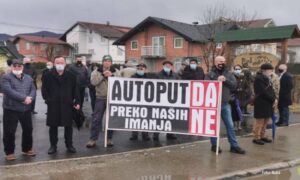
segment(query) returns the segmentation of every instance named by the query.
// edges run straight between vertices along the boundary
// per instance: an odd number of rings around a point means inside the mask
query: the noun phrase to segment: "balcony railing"
[[[142,46],[141,51],[141,56],[146,57],[156,58],[157,56],[157,58],[161,57],[165,57],[166,55],[165,47],[161,46]]]

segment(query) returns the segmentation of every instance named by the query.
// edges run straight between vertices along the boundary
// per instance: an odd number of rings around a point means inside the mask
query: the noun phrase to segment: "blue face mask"
[[[190,64],[190,68],[193,70],[196,70],[197,66],[197,64]]]
[[[163,69],[165,72],[169,74],[171,70],[169,67],[163,67]]]
[[[136,71],[137,75],[142,76],[144,75],[144,71],[142,70],[138,70]]]

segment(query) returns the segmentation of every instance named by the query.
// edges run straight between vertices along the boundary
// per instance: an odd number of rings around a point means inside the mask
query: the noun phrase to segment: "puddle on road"
[[[270,171],[272,170],[262,172],[262,175],[251,178],[248,179],[255,180],[299,180],[300,178],[300,166],[299,166],[291,168],[282,170],[276,170]]]

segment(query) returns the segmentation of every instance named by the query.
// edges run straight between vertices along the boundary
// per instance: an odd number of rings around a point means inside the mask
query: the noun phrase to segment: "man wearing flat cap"
[[[261,69],[257,74],[254,83],[254,91],[255,95],[254,106],[254,118],[256,119],[253,128],[254,137],[253,142],[254,143],[258,145],[264,145],[265,143],[269,143],[273,141],[269,139],[268,139],[265,134],[267,125],[269,120],[271,119],[273,112],[273,107],[276,98],[273,86],[271,82],[271,76],[273,72],[273,67],[270,63],[266,63],[261,65],[260,69]]]
[[[202,80],[206,77],[205,76],[204,72],[202,68],[198,66],[198,60],[195,58],[189,58],[189,65],[185,67],[185,68],[182,75],[182,79],[189,80]]]
[[[150,77],[148,73],[145,71],[147,71],[147,67],[146,64],[142,63],[141,63],[136,66],[136,69],[137,67],[135,74],[131,76],[132,78],[149,79]],[[132,133],[130,139],[131,140],[133,141],[138,140],[138,131],[132,131]],[[142,136],[142,140],[144,141],[148,141],[150,140],[148,132],[141,132]]]
[[[30,76],[23,73],[23,68],[24,68],[22,60],[18,59],[12,59],[11,72],[4,75],[2,79],[2,88],[4,96],[3,99],[3,136],[4,150],[6,155],[5,159],[8,161],[15,160],[16,156],[14,155],[15,145],[15,134],[17,127],[18,122],[20,122],[23,131],[22,134],[22,151],[24,155],[29,156],[36,156],[32,149],[33,143],[32,130],[33,130],[31,110],[32,103],[36,96],[36,89],[34,85],[33,80]]]
[[[157,75],[159,80],[160,79],[165,79],[176,80],[180,79],[180,78],[177,73],[176,74],[173,70],[173,63],[170,61],[167,60],[162,63],[163,67],[163,68]],[[178,138],[173,134],[169,134],[169,132],[166,136],[167,139],[170,140],[174,140]],[[153,135],[153,139],[154,141],[158,141],[159,139],[159,133],[154,133]]]

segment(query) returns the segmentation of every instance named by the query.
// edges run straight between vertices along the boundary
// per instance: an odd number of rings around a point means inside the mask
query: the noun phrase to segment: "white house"
[[[249,52],[266,52],[275,55],[277,55],[277,43],[276,42],[272,43],[256,44],[246,45],[242,45],[240,46],[235,49],[235,55],[239,56],[238,55]],[[274,23],[273,19],[255,19],[257,20],[253,20],[241,22],[242,24],[240,25],[247,29],[256,28],[262,28],[276,26],[275,21]]]
[[[288,49],[287,62],[290,63],[300,63],[300,38],[297,38],[293,39],[289,39],[287,43]],[[280,54],[282,50],[281,43],[279,43],[277,45],[278,51],[278,55],[280,58]]]
[[[75,56],[80,56],[84,57],[92,62],[101,62],[102,56],[109,54],[113,57],[113,63],[124,63],[125,59],[125,46],[118,46],[112,45],[114,41],[130,30],[131,28],[127,27],[117,26],[108,24],[102,24],[86,22],[77,22],[70,28],[65,32],[61,39],[65,41],[74,47],[72,54],[72,58],[71,62],[73,61]]]

